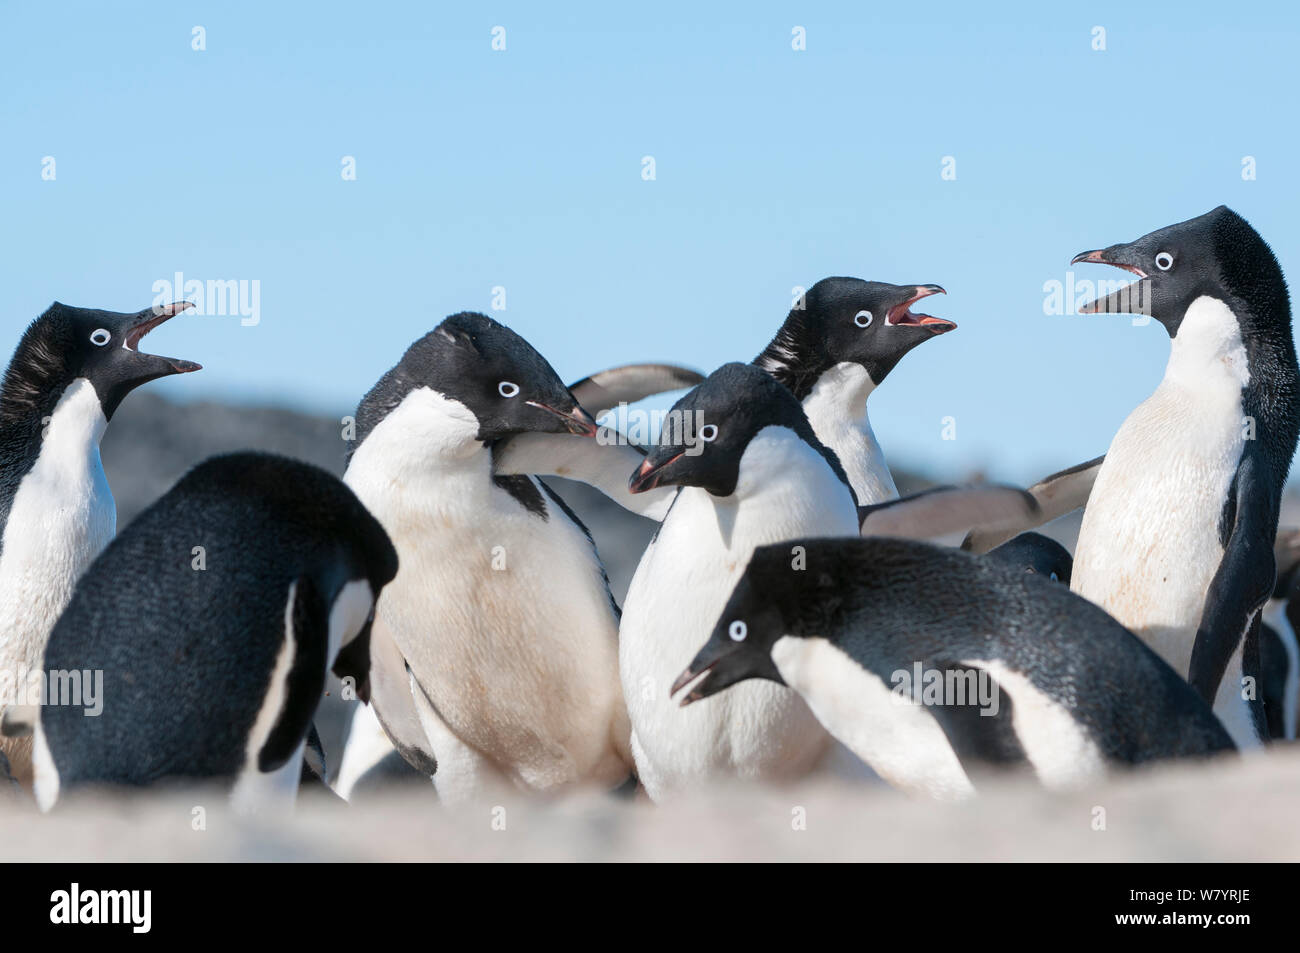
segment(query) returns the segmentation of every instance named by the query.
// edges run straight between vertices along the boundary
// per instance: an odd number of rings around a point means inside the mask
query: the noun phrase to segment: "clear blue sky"
[[[1044,281],[1064,279],[1072,256],[1229,203],[1260,229],[1293,279],[1300,274],[1300,149],[1295,117],[1298,14],[1292,4],[1093,2],[1066,4],[593,4],[499,3],[471,13],[458,4],[264,3],[5,4],[0,11],[0,344],[7,353],[22,328],[52,300],[128,311],[150,305],[155,281],[173,276],[260,281],[260,324],[245,328],[236,317],[179,318],[149,338],[148,350],[203,362],[202,373],[153,384],[175,399],[219,398],[345,413],[412,340],[457,309],[489,310],[494,285],[507,288],[507,311],[493,313],[535,344],[567,379],[624,361],[661,359],[708,369],[758,352],[790,307],[790,289],[832,274],[946,286],[931,310],[961,326],[910,355],[872,400],[872,419],[889,458],[951,477],[979,465],[1000,478],[1027,479],[1103,452],[1125,414],[1158,384],[1169,347],[1164,330],[1113,316],[1044,316]],[[958,440],[941,441],[941,418],[956,416]],[[356,156],[356,181],[341,179],[342,156]],[[1256,157],[1257,180],[1242,181],[1242,156]],[[806,51],[791,50],[793,26],[806,28]],[[641,179],[644,155],[656,157],[656,181]],[[506,51],[493,51],[491,29],[506,27]],[[956,180],[940,178],[943,156],[956,158]],[[205,27],[206,51],[191,49],[193,26]],[[1106,51],[1092,50],[1094,26],[1106,28]],[[41,179],[43,157],[55,157],[56,179]],[[1078,277],[1119,277],[1096,267]]]

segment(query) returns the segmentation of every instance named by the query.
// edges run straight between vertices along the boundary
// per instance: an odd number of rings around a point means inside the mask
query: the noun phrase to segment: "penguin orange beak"
[[[892,326],[924,326],[934,334],[945,333],[958,327],[954,322],[939,318],[926,314],[916,314],[911,311],[911,306],[923,298],[938,294],[947,294],[939,284],[915,285],[910,297],[889,309],[886,315],[886,324]]]
[[[595,437],[597,433],[597,423],[581,406],[577,405],[568,413],[560,411],[546,404],[535,401],[527,401],[528,405],[544,411],[557,417],[572,434],[585,437]]]

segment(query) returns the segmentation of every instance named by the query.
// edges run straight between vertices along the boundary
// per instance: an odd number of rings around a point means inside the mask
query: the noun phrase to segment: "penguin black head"
[[[1152,232],[1132,242],[1077,254],[1071,263],[1098,262],[1121,268],[1138,276],[1138,281],[1080,308],[1080,313],[1141,313],[1156,318],[1175,338],[1189,305],[1204,294],[1227,302],[1246,331],[1265,334],[1284,325],[1289,340],[1290,316],[1287,289],[1280,266],[1266,242],[1242,217],[1223,205],[1208,213]]]
[[[412,344],[396,367],[389,371],[364,398],[358,410],[358,439],[356,445],[413,390],[425,387],[467,408],[477,421],[477,440],[487,443],[523,432],[565,433],[595,437],[596,423],[577,402],[545,358],[516,333],[485,315],[463,311],[447,318],[432,331]]]
[[[1069,586],[1072,568],[1072,557],[1068,550],[1055,540],[1037,532],[1024,532],[989,551],[984,558],[996,561],[1028,573],[1041,575],[1054,581],[1058,581]]]
[[[938,285],[896,285],[845,277],[831,277],[820,280],[805,293],[801,308],[792,309],[775,338],[754,362],[784,383],[802,402],[824,372],[842,363],[857,363],[866,370],[874,384],[879,385],[903,356],[920,343],[957,327],[953,322],[923,314],[914,314],[909,308],[921,299],[945,291]]]
[[[134,388],[160,377],[202,369],[198,363],[142,353],[138,349],[139,342],[147,333],[176,314],[192,306],[190,302],[177,302],[129,314],[73,307],[55,302],[28,327],[13,355],[0,390],[0,418],[7,420],[46,416],[66,387],[79,378],[88,380],[96,392],[106,418],[111,418],[123,398]]]
[[[740,477],[741,460],[754,437],[767,427],[787,427],[821,453],[843,481],[848,484],[838,458],[817,439],[798,400],[770,374],[751,364],[731,363],[721,367],[674,404],[660,431],[659,442],[631,477],[628,485],[633,494],[666,485],[702,487],[716,496],[725,497],[735,493]]]

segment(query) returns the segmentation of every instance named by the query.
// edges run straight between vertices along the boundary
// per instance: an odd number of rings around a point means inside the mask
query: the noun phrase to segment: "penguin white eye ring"
[[[728,631],[730,638],[734,641],[743,641],[747,635],[747,626],[745,622],[741,620],[734,620],[730,625]]]
[[[90,334],[90,341],[97,346],[105,346],[111,339],[111,332],[103,328],[98,328]]]
[[[873,313],[867,310],[862,310],[857,313],[854,318],[854,322],[858,327],[865,328],[871,325],[873,318]]]
[[[519,393],[520,389],[518,385],[509,381],[501,381],[498,386],[498,391],[502,397],[509,398],[513,398]]]
[[[1158,268],[1163,271],[1167,271],[1172,267],[1174,260],[1172,254],[1161,250],[1155,257],[1155,263]]]
[[[698,437],[701,442],[708,443],[712,442],[718,437],[718,429],[717,425],[712,424],[708,424],[701,427],[698,432]]]

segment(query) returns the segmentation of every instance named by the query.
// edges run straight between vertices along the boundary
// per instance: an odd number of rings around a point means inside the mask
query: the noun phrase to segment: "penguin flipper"
[[[1202,615],[1191,653],[1188,681],[1211,706],[1229,662],[1239,643],[1249,635],[1248,631],[1273,590],[1276,577],[1274,547],[1279,497],[1266,473],[1262,462],[1248,452],[1242,455],[1234,480],[1235,493],[1232,499],[1232,524],[1229,530],[1221,524],[1220,532],[1227,534],[1224,555],[1208,588]]]
[[[642,464],[645,452],[614,428],[602,427],[596,439],[564,434],[527,433],[514,435],[497,443],[492,452],[495,475],[556,476],[587,483],[629,511],[658,522],[664,518],[676,495],[676,487],[661,487],[633,495],[628,489],[629,476]],[[693,387],[705,380],[703,375],[693,370],[669,364],[629,364],[598,372],[571,385],[569,389],[578,403],[598,416],[624,403],[631,404],[658,393]]]
[[[328,646],[329,608],[323,595],[309,574],[302,574],[294,584],[292,614],[293,654],[291,666],[285,677],[284,696],[279,715],[258,755],[258,771],[271,773],[284,765],[304,743],[312,727],[312,720],[325,690]]]
[[[35,726],[39,713],[39,708],[34,705],[10,705],[5,707],[0,715],[0,735],[11,738],[30,737],[34,732]]]
[[[1105,456],[1103,455],[1094,459],[1055,473],[1035,483],[1027,491],[1037,502],[1039,509],[1032,522],[1009,526],[972,529],[961,548],[978,554],[985,553],[1022,532],[1043,524],[1085,506]]]
[[[961,704],[928,703],[926,707],[942,728],[960,762],[969,775],[1030,767],[1026,753],[1015,730],[1013,704],[1010,696],[982,667],[940,658],[925,663],[926,668],[945,672],[970,673],[992,686],[997,703],[995,710],[980,706],[967,697]]]
[[[381,618],[377,617],[371,629],[371,705],[380,725],[398,753],[406,762],[426,776],[433,776],[437,769],[437,761],[421,724],[411,691],[408,665]]]
[[[691,369],[669,364],[648,363],[623,365],[593,374],[571,385],[569,390],[580,405],[597,416],[616,407],[621,403],[632,404],[655,394],[694,387],[705,379],[704,375]]]
[[[629,511],[656,521],[662,521],[676,495],[677,486],[666,486],[635,494],[628,489],[629,477],[640,467],[646,453],[609,428],[602,428],[597,439],[573,435],[530,432],[515,435],[499,442],[493,449],[493,466],[496,476],[513,475],[555,476],[587,483]]]
[[[886,502],[858,508],[861,535],[927,539],[970,530],[974,527],[995,527],[1036,518],[1039,505],[1028,492],[1016,487],[990,484],[975,486],[941,486]]]

